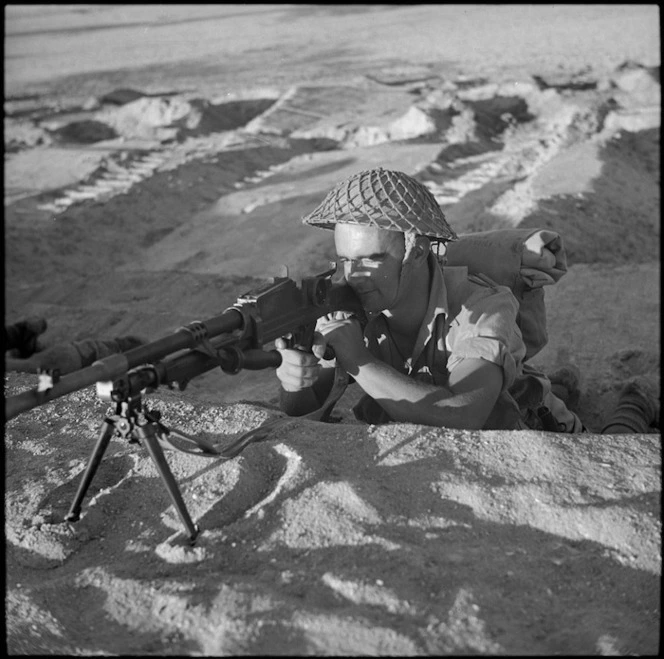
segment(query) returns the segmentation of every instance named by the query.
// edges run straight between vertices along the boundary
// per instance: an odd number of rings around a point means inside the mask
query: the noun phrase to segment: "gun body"
[[[272,282],[240,296],[234,305],[219,315],[202,322],[196,321],[180,328],[170,335],[120,354],[111,355],[85,368],[58,379],[56,374],[34,389],[5,399],[5,419],[9,420],[21,413],[96,383],[116,383],[119,388],[156,388],[161,385],[178,383],[182,390],[188,381],[218,366],[231,374],[243,369],[260,369],[280,366],[281,356],[277,351],[265,351],[263,347],[281,336],[292,334],[298,344],[310,347],[316,322],[319,317],[334,311],[349,311],[363,318],[363,311],[358,299],[347,285],[335,281],[333,270],[304,279],[299,286],[289,277],[275,278]],[[140,370],[140,374],[132,373],[132,369]]]

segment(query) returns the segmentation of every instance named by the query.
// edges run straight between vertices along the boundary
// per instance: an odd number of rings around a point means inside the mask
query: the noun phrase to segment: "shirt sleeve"
[[[502,391],[509,389],[521,369],[526,350],[516,319],[519,309],[517,300],[508,287],[495,285],[491,287],[483,287],[470,296],[462,306],[458,314],[452,319],[446,339],[449,356],[447,367],[450,372],[464,359],[473,358],[484,359],[501,367],[504,373]]]

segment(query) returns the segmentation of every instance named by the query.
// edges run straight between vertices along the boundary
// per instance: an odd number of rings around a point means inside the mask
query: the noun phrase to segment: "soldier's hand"
[[[275,347],[280,353],[282,357],[282,364],[276,369],[276,374],[284,390],[290,392],[295,392],[312,387],[319,377],[321,369],[318,358],[312,353],[296,347],[288,349],[286,339],[279,338],[275,342]]]

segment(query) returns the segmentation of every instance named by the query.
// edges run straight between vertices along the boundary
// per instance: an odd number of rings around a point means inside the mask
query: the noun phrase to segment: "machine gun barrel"
[[[124,353],[110,355],[84,368],[61,377],[52,387],[42,391],[37,388],[7,398],[5,405],[5,420],[9,420],[23,412],[56,399],[62,396],[87,387],[97,382],[115,380],[134,367],[159,360],[177,351],[195,347],[199,340],[194,332],[186,326],[178,329],[172,334],[145,345],[139,346]],[[219,315],[195,325],[200,331],[207,332],[207,336],[215,336],[241,329],[244,322],[242,314],[232,308]]]
[[[313,277],[305,278],[299,286],[289,277],[276,278],[271,282],[239,297],[236,303],[221,314],[203,322],[195,321],[180,328],[170,335],[120,354],[114,354],[97,361],[91,365],[57,379],[55,374],[34,389],[5,399],[5,419],[9,420],[23,412],[98,382],[113,382],[122,378],[132,369],[149,364],[155,368],[158,381],[155,386],[173,382],[185,382],[218,365],[226,372],[235,373],[242,369],[260,369],[280,366],[280,354],[275,351],[268,352],[261,350],[264,345],[289,333],[293,334],[301,345],[310,345],[316,320],[321,316],[336,311],[349,311],[363,318],[363,311],[358,299],[349,287],[341,281],[335,281],[334,270]]]
[[[242,369],[251,370],[261,370],[272,367],[276,368],[282,363],[281,354],[275,350],[267,351],[259,349],[242,350],[238,348],[228,351],[221,348],[218,359],[201,351],[191,350],[174,355],[152,364],[136,367],[113,381],[98,382],[97,392],[99,397],[104,400],[120,402],[145,390],[154,390],[165,384],[170,385],[177,382],[183,390],[190,380],[220,366],[227,372],[234,373]]]

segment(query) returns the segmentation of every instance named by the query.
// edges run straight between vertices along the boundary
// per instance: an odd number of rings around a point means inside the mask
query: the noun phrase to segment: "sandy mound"
[[[341,433],[337,426],[290,419],[264,443],[247,448],[242,458],[225,463],[168,452],[167,458],[181,486],[186,504],[203,531],[194,548],[189,546],[147,453],[122,442],[113,442],[85,501],[83,517],[76,525],[62,524],[102,409],[89,392],[57,405],[56,417],[50,404],[7,426],[7,461],[22,468],[8,473],[6,509],[9,565],[8,621],[11,653],[103,653],[304,654],[550,653],[652,653],[657,647],[660,558],[659,547],[660,449],[657,437],[561,436],[534,433],[454,432],[411,425],[376,427],[349,423]],[[276,413],[241,404],[209,407],[165,392],[151,400],[177,428],[225,444]],[[29,630],[39,620],[39,632]]]
[[[304,228],[299,221],[337,181],[363,168],[381,165],[410,172],[428,185],[459,233],[509,226],[552,228],[564,237],[569,269],[560,282],[546,290],[550,342],[535,360],[546,372],[572,360],[583,373],[577,411],[592,432],[601,429],[625,380],[636,374],[659,378],[660,97],[657,19],[651,7],[328,6],[167,6],[158,14],[147,7],[8,8],[5,120],[5,219],[6,323],[37,314],[50,322],[43,343],[137,334],[156,340],[188,322],[212,317],[286,266],[294,279],[326,270],[334,249],[328,233]],[[148,452],[124,438],[113,438],[83,502],[80,521],[63,523],[108,408],[91,387],[13,418],[5,427],[6,460],[7,644],[9,654],[350,654],[654,654],[659,648],[661,555],[661,435],[612,436],[452,431],[408,424],[367,426],[354,421],[350,409],[359,392],[349,389],[337,406],[334,424],[281,418],[276,377],[269,371],[226,374],[217,369],[191,381],[184,393],[162,389],[143,398],[167,425],[225,446],[266,422],[276,422],[270,436],[227,461],[165,451],[187,509],[203,532],[191,546]],[[7,374],[6,396],[35,386],[35,376]],[[111,71],[100,43],[114,45]]]

